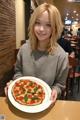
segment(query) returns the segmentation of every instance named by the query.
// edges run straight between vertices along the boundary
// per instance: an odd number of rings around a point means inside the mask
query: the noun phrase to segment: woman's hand
[[[51,96],[51,98],[50,98],[52,102],[52,104],[55,104],[57,97],[57,90],[56,89],[52,89]]]
[[[10,82],[7,83],[5,88],[4,89],[6,97],[8,94],[8,89],[9,85],[13,82],[12,81],[11,79]]]

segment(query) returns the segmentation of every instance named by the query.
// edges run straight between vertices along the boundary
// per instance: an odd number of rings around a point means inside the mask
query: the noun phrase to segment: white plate
[[[42,80],[38,78],[30,76],[25,77],[27,76],[23,77],[21,77],[13,81],[10,85],[8,91],[8,97],[10,101],[14,106],[15,107],[20,110],[24,112],[31,113],[35,113],[40,112],[48,108],[51,104],[50,95],[51,97],[51,89],[48,85],[47,83],[46,83]],[[43,88],[45,92],[45,98],[41,104],[34,106],[30,106],[22,105],[15,101],[14,97],[13,96],[11,90],[12,92],[12,88],[16,81],[19,81],[21,79],[26,80],[24,79],[28,80],[26,79],[34,81],[41,85]]]

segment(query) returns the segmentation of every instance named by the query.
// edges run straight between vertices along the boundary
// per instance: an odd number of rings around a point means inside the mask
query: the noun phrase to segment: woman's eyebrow
[[[36,20],[37,21],[41,21],[38,17]]]
[[[41,19],[36,19],[36,21],[43,22]],[[44,23],[51,24],[50,21],[43,21],[46,22]]]

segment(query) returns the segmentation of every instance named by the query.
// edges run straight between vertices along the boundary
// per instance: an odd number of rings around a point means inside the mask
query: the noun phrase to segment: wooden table
[[[9,101],[7,101],[5,97],[0,97],[0,116],[3,115],[4,115],[5,119],[6,120],[80,120],[80,102],[76,101],[69,101],[57,100],[56,104],[52,107],[50,107],[46,110],[42,112],[33,114],[27,113],[22,112],[17,109],[10,104]]]

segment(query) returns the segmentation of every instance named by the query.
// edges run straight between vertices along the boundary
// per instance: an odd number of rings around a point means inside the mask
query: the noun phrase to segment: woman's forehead
[[[50,19],[48,11],[44,11],[43,13],[38,16],[37,20],[43,21],[43,20],[47,22],[50,22]]]

